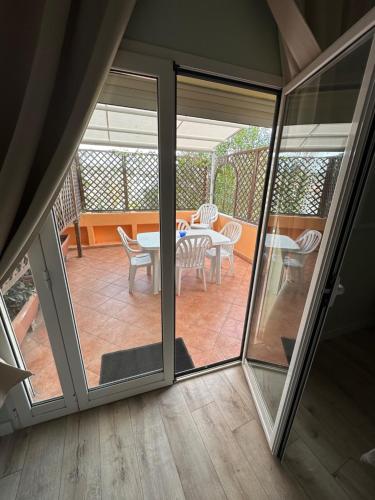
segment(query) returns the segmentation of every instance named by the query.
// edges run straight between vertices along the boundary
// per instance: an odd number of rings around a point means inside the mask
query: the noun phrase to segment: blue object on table
[[[180,229],[179,234],[181,238],[185,236],[186,236],[186,231],[181,230]]]

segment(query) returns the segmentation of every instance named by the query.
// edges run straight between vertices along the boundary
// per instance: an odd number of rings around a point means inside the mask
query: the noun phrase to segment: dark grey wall
[[[138,0],[134,11],[126,31],[126,39],[133,40],[155,45],[174,50],[277,75],[281,75],[280,61],[277,28],[265,0]]]

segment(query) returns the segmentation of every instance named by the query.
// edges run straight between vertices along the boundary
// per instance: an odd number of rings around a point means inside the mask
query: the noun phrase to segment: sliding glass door
[[[372,35],[368,35],[306,78],[291,84],[284,92],[279,135],[278,153],[274,160],[271,183],[269,187],[266,210],[262,225],[262,236],[257,257],[257,268],[251,303],[251,314],[248,328],[247,347],[244,353],[244,368],[270,444],[275,452],[286,425],[295,387],[302,370],[304,356],[312,333],[311,326],[317,305],[332,293],[331,289],[322,290],[322,284],[351,186],[351,180],[357,168],[355,155],[357,136],[361,130],[358,126],[365,110],[364,106],[373,67]]]
[[[1,315],[5,320],[12,348],[19,366],[28,368],[33,376],[14,392],[21,427],[171,384],[174,379],[174,274],[175,226],[173,189],[174,185],[175,114],[175,78],[172,63],[161,60],[119,51],[57,200],[38,237],[10,280],[4,284],[2,291]]]
[[[70,251],[62,258],[55,217],[51,214],[42,234],[41,239],[48,266],[55,274],[52,279],[53,291],[63,326],[63,335],[79,406],[84,408],[169,384],[174,380],[173,353],[173,312],[174,282],[167,270],[173,266],[175,231],[169,220],[173,201],[168,195],[174,183],[169,174],[174,148],[173,67],[167,63],[129,54],[125,55],[120,51],[113,71],[108,77],[75,159],[76,176],[78,184],[81,210],[80,231],[82,256]],[[60,232],[74,244],[77,234],[58,219]],[[62,198],[61,211],[54,214],[59,219],[66,208]]]

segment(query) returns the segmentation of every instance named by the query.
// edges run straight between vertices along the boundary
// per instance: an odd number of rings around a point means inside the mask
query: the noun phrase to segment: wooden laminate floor
[[[0,498],[5,500],[144,499],[301,499],[308,498],[298,482],[271,456],[240,366],[181,382],[168,389],[146,394],[42,424],[0,439]]]
[[[360,462],[361,455],[375,447],[375,330],[362,330],[321,342],[314,360],[311,372],[294,422],[292,438],[287,447],[284,464],[294,475],[311,498],[322,500],[350,499],[355,500],[375,500],[375,468]]]

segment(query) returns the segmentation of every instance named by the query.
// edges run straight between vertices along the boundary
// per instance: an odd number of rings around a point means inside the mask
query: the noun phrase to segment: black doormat
[[[163,369],[162,356],[162,342],[140,347],[109,353],[102,355],[101,369],[100,374],[100,384],[107,383],[140,375],[150,372]],[[194,368],[194,364],[182,338],[177,338],[175,342],[176,368],[177,373]]]
[[[284,351],[285,354],[288,362],[288,364],[290,364],[293,353],[294,348],[295,344],[295,339],[285,337],[281,337],[281,339]]]

